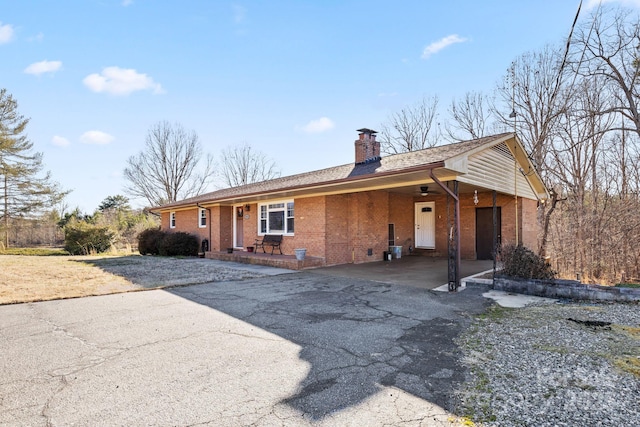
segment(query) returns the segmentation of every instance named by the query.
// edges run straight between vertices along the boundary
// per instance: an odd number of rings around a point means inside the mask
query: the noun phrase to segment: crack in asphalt
[[[225,341],[212,335],[234,336],[257,342],[289,342],[283,345],[296,368],[288,379],[296,382],[272,403],[261,402],[249,382],[255,379],[249,365],[243,363],[235,378],[249,378],[232,385],[238,397],[232,403],[222,399],[217,407],[213,404],[211,410],[191,419],[194,426],[236,421],[252,425],[295,422],[310,425],[344,419],[341,411],[362,410],[396,418],[398,424],[422,424],[426,418],[418,417],[407,408],[413,405],[412,397],[438,402],[448,397],[444,392],[435,400],[436,390],[455,382],[458,354],[449,345],[464,323],[458,316],[465,316],[450,299],[378,283],[351,281],[347,284],[310,281],[307,275],[297,274],[267,282],[261,279],[231,284],[226,282],[160,291],[151,291],[150,296],[165,292],[181,298],[166,299],[200,304],[232,318],[234,322],[249,325],[238,329],[225,321],[192,328],[190,317],[182,330],[136,328],[134,333],[141,334],[133,343],[127,334],[128,322],[121,334],[102,336],[93,322],[87,332],[80,323],[60,324],[61,313],[51,314],[32,307],[34,317],[46,325],[47,332],[71,348],[72,356],[65,366],[49,369],[50,384],[39,400],[42,415],[50,426],[52,413],[57,417],[56,406],[64,403],[61,394],[78,390],[86,378],[75,381],[74,374],[93,369],[122,357],[138,357],[136,350],[169,343],[180,349],[181,341],[192,341],[195,346],[206,337],[214,338],[214,343]],[[184,406],[191,394],[207,395],[194,387],[172,399],[179,406]],[[153,297],[148,307],[180,305],[162,303],[163,298]],[[173,322],[174,316],[150,318],[149,322]],[[200,387],[224,393],[214,381]],[[158,349],[152,348],[139,353],[153,354]],[[428,413],[437,418],[439,412],[434,410]],[[434,340],[440,329],[446,333]],[[136,315],[136,321],[148,321]],[[137,311],[116,309],[112,312]],[[152,413],[160,418],[161,411]],[[393,406],[385,406],[390,399]],[[114,342],[100,343],[107,339]]]
[[[45,420],[46,426],[53,426],[50,415],[48,414],[51,404],[56,397],[67,387],[69,383],[64,375],[54,376],[60,380],[61,384],[49,397],[45,402],[40,413],[40,414]]]

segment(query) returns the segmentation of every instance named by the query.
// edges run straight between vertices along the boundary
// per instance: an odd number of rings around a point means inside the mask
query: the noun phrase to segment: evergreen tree
[[[4,234],[4,244],[7,248],[9,244],[9,230],[12,218],[32,218],[42,213],[44,209],[56,203],[68,193],[59,190],[58,185],[51,182],[50,173],[41,174],[43,167],[41,153],[33,152],[33,143],[29,141],[25,132],[29,119],[19,114],[17,101],[3,87],[0,91],[0,218]]]

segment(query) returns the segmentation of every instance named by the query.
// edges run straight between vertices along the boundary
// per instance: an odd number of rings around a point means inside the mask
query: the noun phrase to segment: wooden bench
[[[256,253],[258,248],[262,248],[264,253],[266,253],[265,246],[271,246],[271,256],[276,247],[282,255],[281,245],[283,236],[281,235],[270,235],[266,234],[268,235],[264,235],[262,239],[256,239],[255,242]]]

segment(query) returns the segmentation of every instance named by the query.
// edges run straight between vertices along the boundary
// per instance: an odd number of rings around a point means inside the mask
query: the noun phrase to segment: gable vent
[[[514,160],[514,158],[510,151],[508,147],[505,143],[501,143],[501,144],[495,146],[490,149],[493,150],[493,151],[505,157],[510,160]]]

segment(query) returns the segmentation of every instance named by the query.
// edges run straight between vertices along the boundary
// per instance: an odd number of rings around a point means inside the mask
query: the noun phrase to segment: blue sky
[[[491,92],[516,57],[550,43],[561,43],[567,36],[580,0],[390,1],[365,0],[247,1],[92,0],[28,1],[0,0],[0,84],[18,100],[20,113],[31,119],[27,133],[36,150],[44,154],[45,167],[64,188],[73,190],[66,202],[90,214],[106,196],[124,194],[123,171],[127,158],[141,152],[148,129],[162,119],[179,123],[198,134],[204,150],[217,157],[223,148],[246,143],[275,160],[283,176],[353,162],[353,142],[360,127],[378,128],[393,112],[426,96],[437,95],[443,110],[455,98],[469,91]],[[582,17],[586,17],[592,5],[585,2]],[[618,2],[637,7],[638,1]]]

